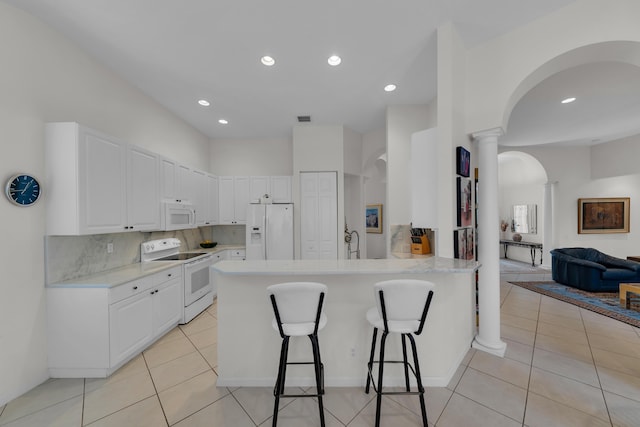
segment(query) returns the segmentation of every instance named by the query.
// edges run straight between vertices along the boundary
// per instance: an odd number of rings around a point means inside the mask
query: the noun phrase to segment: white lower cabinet
[[[183,284],[180,266],[111,288],[89,287],[61,287],[47,288],[49,360],[50,377],[106,377],[179,323],[182,317],[183,301]]]

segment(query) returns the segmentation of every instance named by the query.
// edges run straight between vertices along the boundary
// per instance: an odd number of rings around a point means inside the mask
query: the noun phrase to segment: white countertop
[[[73,279],[45,285],[49,288],[68,287],[83,287],[110,288],[171,268],[181,265],[185,261],[163,261],[161,262],[153,262],[137,263],[106,271]],[[184,252],[198,252],[215,253],[226,250],[240,249],[244,249],[244,245],[219,245],[214,248],[204,249],[203,248],[190,250]]]
[[[475,271],[481,265],[475,261],[471,261],[436,257],[414,259],[377,259],[343,260],[295,260],[245,261],[222,261],[214,265],[213,269],[224,275],[327,275],[350,274],[396,274],[445,273],[462,273]]]

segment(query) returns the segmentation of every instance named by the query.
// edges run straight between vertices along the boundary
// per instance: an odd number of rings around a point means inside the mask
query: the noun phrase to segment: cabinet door
[[[208,186],[209,221],[208,224],[210,225],[214,225],[219,223],[219,189],[218,176],[209,175],[207,176]]]
[[[249,195],[249,203],[260,203],[260,199],[266,194],[268,194],[272,197],[270,193],[270,182],[268,176],[250,176]]]
[[[157,230],[160,226],[159,178],[158,159],[158,155],[138,147],[130,145],[127,150],[127,159],[128,171],[127,178],[127,208],[128,216],[127,225],[129,230],[138,231]]]
[[[183,302],[183,295],[182,278],[175,278],[157,288],[152,296],[153,304],[153,336],[156,337],[162,334],[178,324],[182,320]]]
[[[176,199],[184,201],[194,202],[194,191],[193,191],[195,179],[192,170],[188,167],[184,165],[178,165],[177,168],[177,195]]]
[[[246,224],[246,215],[247,209],[249,202],[249,177],[243,176],[234,177],[234,205],[235,223],[240,224]]]
[[[176,200],[178,191],[177,184],[177,164],[175,161],[165,158],[160,158],[160,178],[161,182],[160,195],[161,200]]]
[[[126,143],[86,128],[80,126],[79,143],[79,179],[80,183],[79,200],[80,213],[79,224],[80,234],[95,234],[125,231],[126,221]],[[74,183],[68,183],[69,187]]]
[[[153,304],[151,291],[146,291],[141,294],[131,297],[111,305],[109,309],[110,341],[110,365],[113,366],[135,353],[143,349],[146,344],[152,340],[154,334],[153,321]]]
[[[195,210],[196,225],[199,226],[206,225],[210,218],[208,198],[208,182],[206,173],[201,171],[192,171],[193,187],[192,191],[194,195],[193,203]]]
[[[234,203],[234,177],[230,176],[222,176],[218,177],[219,185],[219,220],[220,224],[232,224],[235,222]]]
[[[270,176],[270,194],[273,203],[292,203],[292,176]]]

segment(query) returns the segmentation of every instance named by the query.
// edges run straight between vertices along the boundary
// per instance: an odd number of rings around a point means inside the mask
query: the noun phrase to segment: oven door
[[[213,290],[212,280],[211,276],[210,267],[213,263],[213,256],[211,255],[201,258],[194,261],[185,263],[184,265],[185,307],[190,305],[192,303]]]

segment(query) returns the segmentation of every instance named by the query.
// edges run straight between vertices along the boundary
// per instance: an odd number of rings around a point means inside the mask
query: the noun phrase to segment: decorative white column
[[[500,339],[500,249],[498,193],[498,138],[504,134],[501,128],[497,128],[473,134],[474,141],[477,142],[478,152],[478,251],[478,260],[481,265],[478,275],[478,296],[479,326],[478,333],[472,343],[472,347],[504,358],[507,344]]]
[[[554,249],[553,236],[554,219],[553,215],[554,209],[554,202],[555,186],[557,182],[548,182],[544,184],[544,218],[543,246],[542,267],[551,268],[551,260],[550,251]]]

